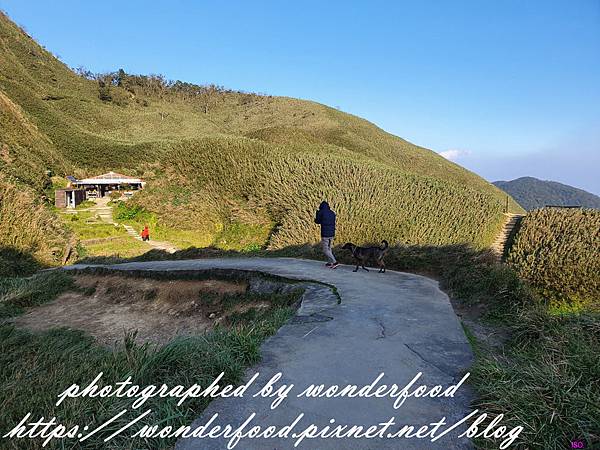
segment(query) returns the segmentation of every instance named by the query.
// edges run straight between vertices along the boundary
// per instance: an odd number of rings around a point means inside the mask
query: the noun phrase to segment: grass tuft
[[[11,317],[22,313],[26,307],[30,307],[39,305],[55,299],[58,295],[74,286],[72,277],[67,273],[63,271],[50,271],[46,272],[41,272],[26,278],[0,278],[0,319]]]

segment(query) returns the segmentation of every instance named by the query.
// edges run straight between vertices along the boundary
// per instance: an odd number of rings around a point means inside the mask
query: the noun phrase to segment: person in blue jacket
[[[315,217],[315,223],[321,225],[321,244],[323,252],[328,259],[327,266],[334,269],[338,266],[336,259],[332,251],[332,244],[335,236],[336,214],[330,209],[329,204],[324,200],[320,205]]]

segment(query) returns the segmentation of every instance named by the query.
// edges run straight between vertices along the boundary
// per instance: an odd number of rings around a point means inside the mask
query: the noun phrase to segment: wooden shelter
[[[107,173],[93,177],[83,179],[79,180],[72,177],[68,177],[71,186],[83,189],[86,193],[86,198],[94,198],[103,197],[114,191],[132,191],[142,189],[146,183],[142,179],[116,173],[111,171]]]
[[[84,189],[72,188],[66,188],[64,189],[59,189],[55,191],[55,206],[58,208],[74,208],[81,203],[86,200],[86,193]]]
[[[55,206],[59,208],[73,208],[87,199],[103,197],[114,191],[121,191],[126,195],[143,188],[146,183],[141,179],[116,173],[112,171],[101,175],[80,180],[72,176],[67,176],[68,183],[68,187],[63,189],[57,189],[55,192]]]

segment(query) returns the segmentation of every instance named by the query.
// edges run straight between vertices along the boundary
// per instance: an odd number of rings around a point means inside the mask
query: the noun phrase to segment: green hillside
[[[597,254],[600,247],[600,211],[593,209],[573,209],[543,208],[531,212],[524,218],[514,243],[511,248],[507,260],[508,264],[513,267],[522,278],[526,280],[546,298],[554,302],[556,308],[579,309],[583,308],[600,309],[600,259]]]
[[[493,184],[507,193],[528,211],[547,206],[580,206],[584,208],[589,208],[600,209],[600,197],[586,191],[567,185],[553,181],[541,180],[531,177],[522,177],[517,179],[509,181],[496,181]]]
[[[0,14],[0,169],[8,183],[43,194],[48,188],[48,173],[82,176],[112,170],[145,177],[149,187],[134,199],[148,217],[171,236],[189,236],[178,244],[214,244],[234,248],[238,240],[272,248],[314,241],[318,236],[312,218],[316,207],[325,197],[338,213],[340,240],[375,241],[385,238],[395,243],[426,244],[470,243],[479,248],[490,244],[502,221],[505,194],[478,176],[430,151],[392,135],[364,120],[317,103],[297,99],[250,94],[220,88],[168,82],[158,76],[134,76],[119,72],[98,80],[76,74],[40,46],[5,16]],[[513,202],[510,209],[518,212],[521,208]]]

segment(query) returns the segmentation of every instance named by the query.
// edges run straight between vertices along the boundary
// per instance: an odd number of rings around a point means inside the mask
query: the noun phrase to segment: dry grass
[[[69,233],[62,225],[59,219],[48,210],[36,197],[30,188],[23,186],[19,187],[7,182],[0,173],[0,251],[6,252],[8,250],[16,251],[30,256],[39,263],[51,265],[60,263],[66,250],[66,245],[69,239]],[[0,276],[10,275],[12,263],[8,262],[4,263],[0,254]]]
[[[576,311],[588,308],[600,309],[600,257],[598,253],[600,248],[600,211],[589,209],[569,209],[545,208],[531,212],[524,218],[508,257],[507,262],[545,297],[552,301],[553,307],[557,312]]]

